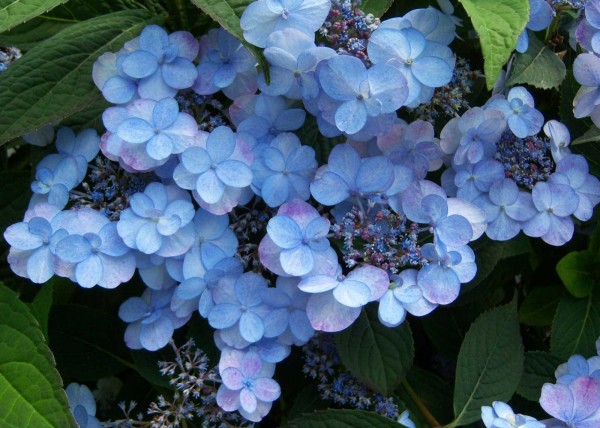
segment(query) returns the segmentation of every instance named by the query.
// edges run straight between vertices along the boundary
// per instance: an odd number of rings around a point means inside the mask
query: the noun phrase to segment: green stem
[[[411,399],[416,405],[423,416],[430,425],[432,427],[440,427],[442,426],[435,418],[431,413],[427,407],[413,389],[410,385],[406,379],[405,379],[400,383]]]

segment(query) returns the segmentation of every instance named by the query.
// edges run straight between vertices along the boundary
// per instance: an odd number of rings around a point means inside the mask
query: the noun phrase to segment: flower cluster
[[[18,48],[14,47],[0,47],[0,72],[6,70],[12,63],[21,58],[22,54]]]
[[[189,363],[211,379],[222,379],[212,396],[223,412],[237,412],[248,421],[257,422],[265,417],[282,392],[274,377],[275,366],[290,354],[292,346],[304,346],[317,331],[338,332],[350,326],[368,303],[377,302],[381,324],[392,327],[404,322],[407,314],[423,316],[458,299],[462,285],[474,279],[478,267],[470,243],[485,233],[494,240],[508,240],[522,231],[553,245],[565,244],[573,235],[574,218],[588,221],[600,199],[600,181],[589,174],[586,159],[570,153],[568,128],[556,121],[545,122],[530,93],[523,86],[492,96],[483,107],[469,108],[462,98],[472,76],[466,63],[458,61],[449,47],[455,36],[456,20],[433,8],[413,10],[404,16],[378,22],[358,12],[356,2],[336,2],[331,10],[329,0],[258,0],[247,6],[240,20],[246,42],[262,48],[269,63],[270,82],[245,46],[223,29],[214,29],[198,40],[188,31],[170,33],[153,24],[115,53],[104,53],[93,65],[93,81],[111,106],[102,113],[105,134],[61,128],[56,136],[57,153],[47,156],[37,166],[31,202],[23,222],[10,226],[3,235],[11,247],[7,260],[16,274],[41,284],[57,274],[86,287],[115,288],[138,272],[147,289],[121,304],[118,316],[128,325],[123,336],[129,349],[159,350],[197,313],[208,320],[221,353],[217,372],[207,375],[204,359],[195,354]],[[466,112],[448,122],[437,139],[432,123],[419,119],[409,123],[397,116],[400,109],[419,114],[422,103],[438,103],[445,97],[453,101],[443,113]],[[322,137],[340,137],[341,142],[324,156],[293,133],[303,127],[308,113],[314,116]],[[582,55],[575,76],[593,88],[581,97],[576,113],[596,109],[593,63],[600,60],[592,53]],[[531,30],[539,29],[548,3],[532,1]],[[178,379],[179,399],[199,392],[189,377]],[[360,387],[340,377],[336,394],[360,394]],[[158,418],[180,404],[162,399],[152,407]],[[392,403],[379,396],[377,410],[398,417]],[[319,47],[314,35],[328,17],[327,36]],[[586,25],[593,27],[595,0],[586,4]],[[444,167],[440,187],[428,174]],[[180,417],[189,418],[196,412],[189,406]]]

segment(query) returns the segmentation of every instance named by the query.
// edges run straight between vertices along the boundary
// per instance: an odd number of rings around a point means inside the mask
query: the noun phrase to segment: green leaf
[[[594,125],[589,129],[580,137],[573,141],[572,140],[571,146],[587,143],[595,143],[600,141],[600,130]]]
[[[46,340],[48,341],[48,320],[50,311],[53,301],[53,287],[51,282],[49,282],[41,286],[34,299],[29,305],[31,312],[35,317],[38,322]]]
[[[428,371],[413,365],[407,376],[407,381],[425,406],[429,409],[435,418],[440,422],[451,420],[453,416],[452,403],[452,396],[453,392],[451,386],[438,376],[432,372]]]
[[[557,264],[556,270],[566,289],[575,297],[581,298],[589,295],[596,284],[596,276],[597,264],[595,254],[587,250],[582,251],[573,251],[564,256]]]
[[[529,238],[522,234],[508,241],[495,241],[485,237],[479,238],[472,246],[476,256],[477,264],[477,273],[473,280],[464,285],[463,293],[468,293],[484,280],[492,273],[498,262],[504,259],[530,253],[532,250]]]
[[[135,363],[136,371],[145,379],[153,385],[170,390],[172,387],[169,383],[170,379],[169,376],[164,376],[159,373],[158,361],[171,361],[175,358],[173,353],[170,348],[164,348],[155,352],[151,352],[146,350],[132,350],[131,354]]]
[[[358,379],[374,390],[384,395],[391,395],[393,391],[405,376],[412,363],[414,355],[414,346],[410,328],[406,322],[395,328],[384,327],[378,319],[376,306],[370,305],[349,328],[336,335],[336,343],[338,352],[345,367]]]
[[[529,36],[529,46],[526,52],[517,55],[513,65],[512,73],[506,84],[510,86],[521,84],[527,84],[542,89],[549,89],[558,87],[566,76],[566,68],[564,62],[541,42],[538,38],[531,34]]]
[[[570,147],[573,153],[584,155],[589,163],[590,172],[600,178],[600,144],[596,142],[592,142],[591,141],[584,144],[579,142],[575,145],[571,144]]]
[[[379,415],[375,413],[361,410],[331,410],[319,411],[308,415],[304,415],[300,418],[291,421],[284,427],[289,428],[347,428],[351,427],[372,428],[399,428],[398,423],[391,419]]]
[[[564,361],[546,352],[538,351],[525,352],[525,360],[523,374],[516,393],[529,400],[534,401],[538,401],[540,397],[543,384],[549,382],[554,384],[555,380],[554,373],[557,367]]]
[[[54,367],[52,355],[46,344],[37,322],[27,307],[11,290],[0,284],[0,426],[8,428],[78,427],[70,411],[60,376]]]
[[[557,306],[564,294],[563,288],[558,285],[535,287],[525,298],[519,309],[519,321],[526,325],[537,327],[551,326]]]
[[[30,50],[38,44],[53,36],[64,29],[72,25],[72,22],[55,21],[39,18],[35,18],[14,28],[7,32],[0,34],[0,45],[7,46],[16,46],[23,52]]]
[[[293,420],[297,418],[302,418],[303,414],[314,412],[316,410],[324,410],[327,406],[326,401],[321,398],[319,393],[313,385],[309,385],[304,388],[296,395],[288,414],[289,419]]]
[[[454,404],[455,420],[448,426],[459,426],[469,424],[481,418],[481,405],[488,405],[494,401],[508,401],[514,393],[519,383],[523,368],[524,356],[517,316],[516,301],[507,305],[495,308],[481,315],[473,324],[467,333],[458,356],[454,394]]]
[[[585,298],[578,299],[570,296],[567,296],[559,303],[552,327],[551,336],[551,350],[552,354],[566,361],[571,356],[575,354],[580,354],[586,357],[589,357],[596,354],[596,350],[595,343],[600,335],[600,288],[595,288],[590,295]]]
[[[29,200],[31,196],[31,191],[29,186],[32,178],[30,173],[26,171],[4,171],[0,173],[0,230],[3,231],[12,224],[22,221],[24,212],[26,211]]]
[[[0,32],[3,32],[18,25],[46,12],[51,9],[67,1],[68,0],[0,0]]]
[[[270,78],[269,70],[270,66],[263,54],[261,49],[249,43],[244,39],[242,30],[240,26],[240,18],[248,4],[252,2],[251,0],[191,0],[191,2],[203,11],[240,41],[253,55],[258,62],[261,70],[264,74],[266,83],[269,84]]]
[[[91,76],[92,66],[97,57],[103,53],[120,49],[125,41],[133,38],[148,24],[155,21],[148,12],[139,10],[111,13],[70,26],[32,49],[22,58],[0,75],[0,145],[12,139],[80,111],[102,98],[100,93],[93,83]]]
[[[49,329],[50,341],[57,362],[57,366],[63,377],[72,377],[81,381],[91,381],[118,373],[126,367],[134,367],[129,360],[129,353],[123,342],[123,333],[125,326],[116,317],[91,307],[75,305],[55,305],[50,312]]]
[[[368,14],[372,14],[376,17],[380,17],[391,7],[395,0],[363,0],[361,6],[360,5],[361,10]]]
[[[518,37],[524,30],[529,18],[529,0],[460,0],[467,13],[470,17],[474,27],[480,38],[484,59],[484,70],[488,89],[492,89],[499,76],[503,66],[516,46]]]
[[[141,9],[145,9],[155,15],[159,15],[166,12],[164,8],[160,3],[160,0],[145,0],[141,1],[137,0],[69,0],[68,4],[56,8],[49,14],[53,17],[64,19],[69,19],[77,21],[88,19],[113,12],[125,10]]]

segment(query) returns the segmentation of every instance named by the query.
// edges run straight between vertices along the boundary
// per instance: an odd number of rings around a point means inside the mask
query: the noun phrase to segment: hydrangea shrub
[[[0,378],[9,380],[0,401],[0,425],[97,427],[398,426],[409,427],[600,428],[600,229],[595,208],[600,201],[600,91],[600,0],[448,0],[405,2],[397,0],[154,0],[146,2],[96,2],[39,0],[36,7],[17,1],[0,7],[9,18],[0,20],[0,222],[3,235],[0,277]]]

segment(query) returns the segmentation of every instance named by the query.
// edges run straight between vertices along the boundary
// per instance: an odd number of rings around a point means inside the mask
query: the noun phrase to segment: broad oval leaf
[[[449,426],[462,426],[473,422],[481,418],[481,405],[489,405],[494,401],[508,401],[514,393],[519,383],[523,369],[524,356],[517,316],[516,301],[507,305],[495,308],[481,315],[474,323],[466,335],[458,357],[454,395],[454,405],[455,419]]]
[[[566,289],[575,297],[581,298],[589,295],[597,282],[597,263],[595,255],[588,249],[583,251],[574,251],[567,254],[557,263],[556,270]]]
[[[486,77],[486,82],[488,89],[492,89],[498,77],[503,66],[516,46],[518,37],[525,28],[529,17],[529,0],[460,0],[471,19],[474,27],[480,38],[484,59],[484,69]]]
[[[587,297],[578,299],[570,296],[567,296],[559,303],[552,327],[551,338],[551,353],[565,361],[571,356],[575,354],[580,354],[588,358],[596,354],[596,350],[595,343],[600,335],[600,290],[597,286]]]
[[[405,376],[413,361],[414,353],[414,346],[411,330],[406,322],[395,328],[389,328],[381,324],[377,317],[377,311],[375,306],[371,305],[363,310],[359,318],[348,328],[335,336],[338,352],[345,367],[358,379],[375,391],[389,396]]]
[[[284,427],[289,428],[346,428],[350,427],[373,428],[399,428],[398,423],[393,420],[380,415],[376,413],[360,410],[332,410],[318,411],[312,414],[305,414],[300,418],[291,421]]]
[[[372,14],[376,17],[380,17],[391,7],[395,0],[363,0],[360,7],[362,11],[366,14]]]
[[[563,361],[556,357],[546,352],[540,351],[531,351],[525,353],[525,361],[523,375],[520,383],[517,389],[517,393],[528,400],[535,401],[539,400],[541,393],[542,386],[546,383],[555,383],[556,380],[554,374],[556,369]]]
[[[510,86],[518,84],[526,84],[543,89],[549,89],[557,87],[561,84],[566,75],[566,68],[564,62],[541,42],[538,38],[531,34],[529,37],[529,45],[526,52],[517,55],[513,65],[512,73],[506,84]]]
[[[124,326],[116,316],[107,313],[90,307],[75,305],[54,305],[50,313],[49,324],[50,342],[57,361],[57,367],[62,375],[72,377],[82,381],[90,381],[116,374],[126,367],[134,367],[129,360],[129,353],[123,342],[123,336]]]
[[[78,427],[69,409],[66,395],[63,389],[62,381],[54,365],[52,354],[47,346],[42,333],[36,320],[27,307],[12,291],[0,284],[0,426],[20,428],[69,427]]]
[[[72,25],[28,51],[24,57],[10,66],[0,77],[0,145],[19,136],[76,113],[101,98],[101,94],[93,83],[91,75],[93,63],[103,52],[119,50],[124,42],[134,37],[148,24],[157,21],[147,11],[132,10],[108,14]]]
[[[524,324],[529,326],[542,327],[551,325],[559,302],[565,293],[563,287],[557,284],[547,286],[540,286],[536,287],[529,292],[522,303],[519,309],[519,321]]]
[[[0,32],[3,32],[46,12],[55,7],[66,2],[68,0],[0,0]]]

